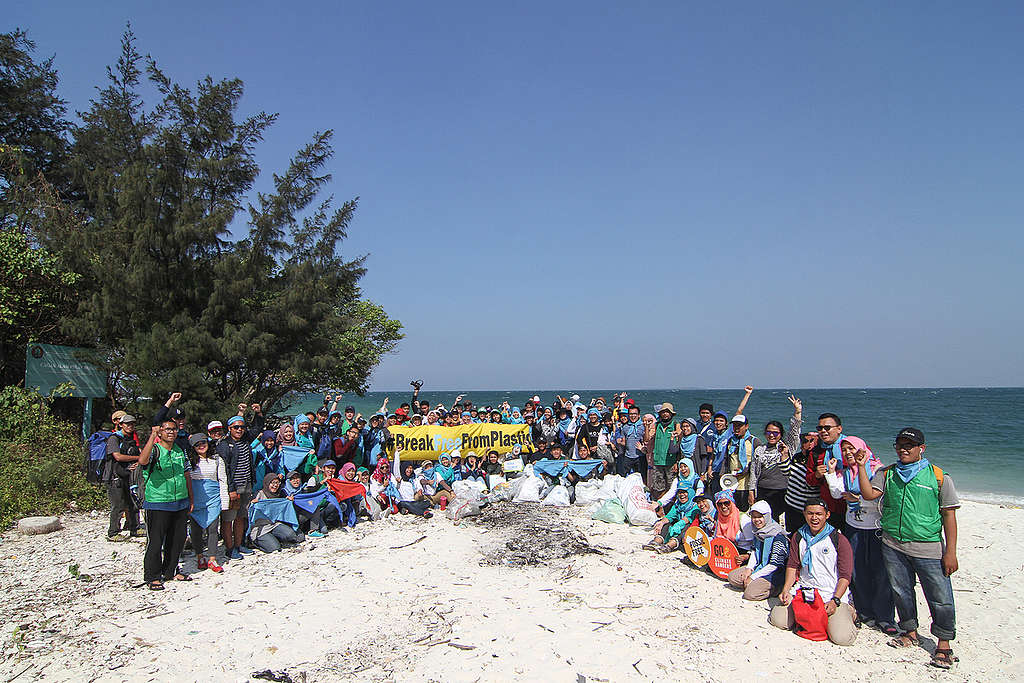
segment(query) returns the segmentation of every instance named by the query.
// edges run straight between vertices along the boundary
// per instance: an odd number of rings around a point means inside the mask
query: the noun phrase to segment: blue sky
[[[334,3],[129,3],[7,2],[4,29],[26,28],[42,56],[55,55],[65,99],[81,111],[117,55],[119,35],[130,20],[141,52],[152,54],[170,77],[188,85],[207,74],[246,82],[245,111],[278,111],[281,117],[257,153],[264,172],[259,189],[317,129],[336,130],[333,191],[338,199],[362,197],[344,254],[370,254],[364,292],[405,324],[406,340],[374,373],[373,389],[389,390],[422,376],[432,388],[709,387],[1024,386],[1022,273],[1024,198],[1024,72],[1019,68],[1024,6],[1018,3],[732,3],[726,7],[681,3]]]

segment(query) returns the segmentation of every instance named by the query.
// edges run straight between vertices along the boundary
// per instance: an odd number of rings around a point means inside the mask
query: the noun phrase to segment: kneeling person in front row
[[[855,613],[849,602],[849,585],[852,577],[853,553],[848,540],[828,523],[829,512],[824,500],[811,498],[804,505],[805,524],[791,537],[784,584],[779,597],[781,604],[771,609],[769,621],[772,625],[785,629],[800,628],[806,638],[817,640],[827,638],[837,645],[851,645],[856,639]],[[795,613],[793,604],[800,600],[800,617]],[[812,622],[827,622],[824,629],[819,628]],[[799,585],[800,597],[795,599]]]

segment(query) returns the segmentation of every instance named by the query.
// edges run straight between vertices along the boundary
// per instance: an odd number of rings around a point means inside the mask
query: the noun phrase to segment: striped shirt
[[[791,458],[788,479],[788,485],[785,496],[785,504],[790,507],[802,510],[807,499],[819,496],[820,492],[818,488],[813,488],[806,482],[807,464],[807,456],[802,451]]]

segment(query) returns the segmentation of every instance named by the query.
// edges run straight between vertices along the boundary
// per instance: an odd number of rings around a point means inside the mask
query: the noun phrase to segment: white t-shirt
[[[859,509],[855,510],[848,502],[846,514],[846,522],[849,526],[859,529],[880,529],[881,505],[882,497],[870,501],[860,497]],[[845,491],[845,484],[842,475],[835,473],[826,473],[825,478],[831,494],[838,499],[842,499]]]

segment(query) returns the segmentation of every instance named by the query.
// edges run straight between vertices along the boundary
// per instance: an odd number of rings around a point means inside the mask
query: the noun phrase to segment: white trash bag
[[[542,505],[547,505],[564,507],[570,505],[568,489],[564,486],[559,485],[554,486],[542,502]]]
[[[618,489],[618,499],[625,509],[630,524],[640,526],[651,526],[658,520],[657,515],[654,510],[655,504],[650,501],[644,487],[642,479],[639,473],[633,473],[624,479]]]
[[[524,502],[540,502],[540,493],[544,487],[544,483],[540,478],[532,476],[528,477],[524,476],[519,478],[523,481],[519,486],[518,492],[513,499],[513,502],[521,503]]]
[[[575,505],[584,506],[589,505],[600,500],[600,493],[602,486],[602,482],[597,480],[589,480],[578,483],[575,487],[575,492],[576,496]]]

